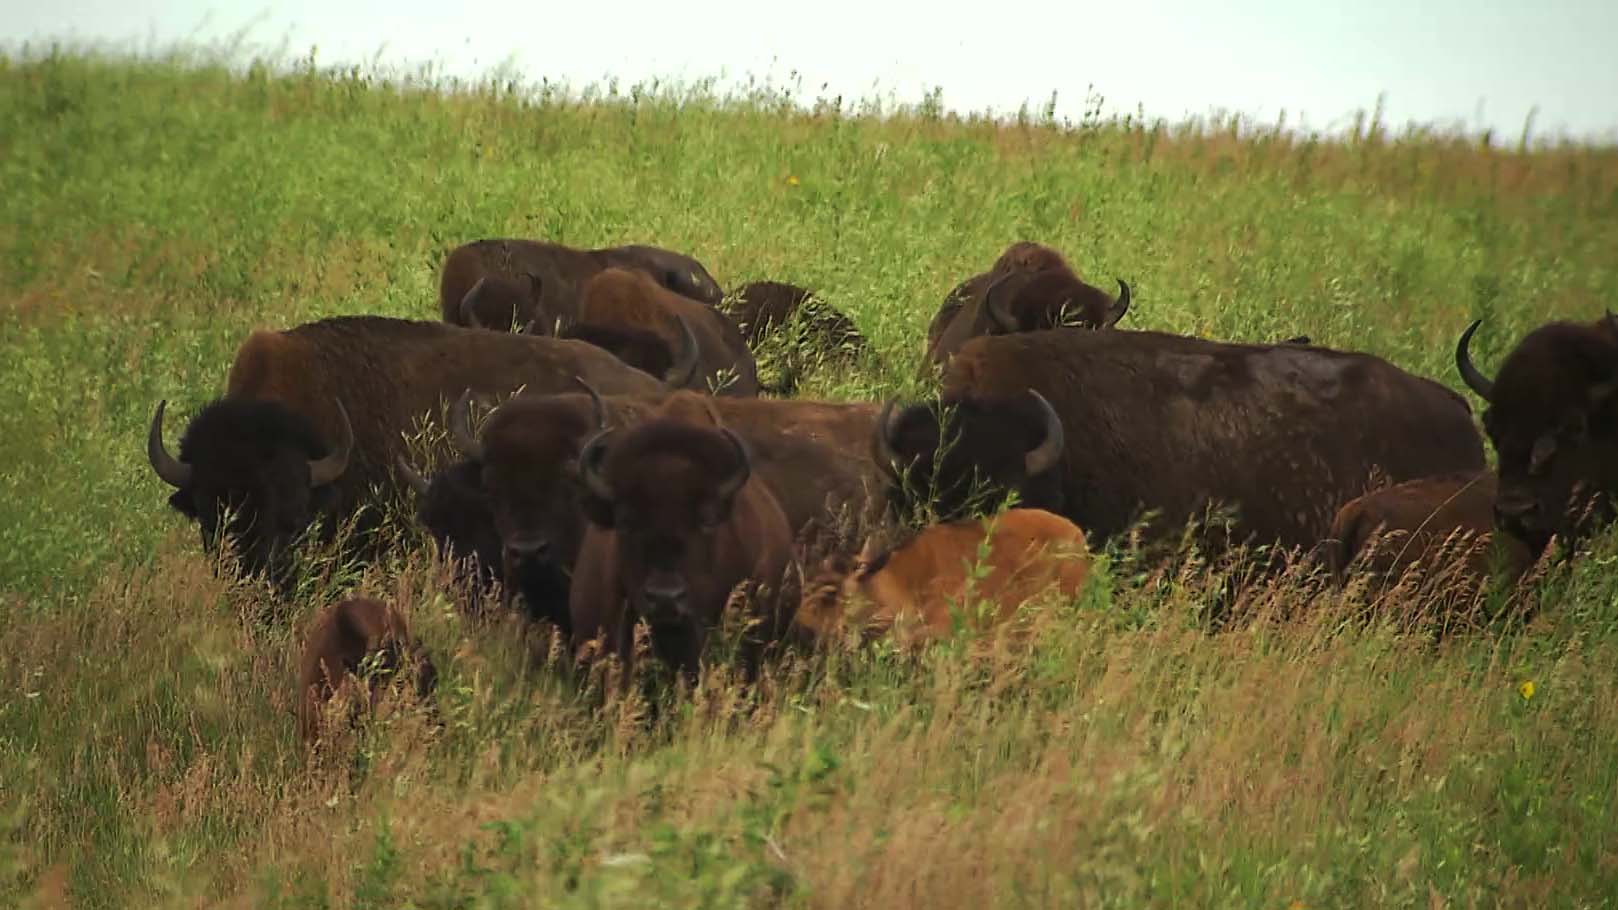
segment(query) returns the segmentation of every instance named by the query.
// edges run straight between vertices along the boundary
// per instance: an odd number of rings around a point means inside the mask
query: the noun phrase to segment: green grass
[[[1551,316],[1591,317],[1618,303],[1618,150],[1568,145],[1517,150],[1428,132],[1393,137],[1373,122],[1334,143],[1233,123],[986,123],[938,115],[935,103],[876,119],[829,106],[800,113],[780,91],[722,99],[703,89],[532,96],[488,84],[445,93],[312,66],[227,68],[200,56],[142,61],[13,53],[0,62],[0,629],[1,904],[48,906],[1032,906],[1611,906],[1618,898],[1618,547],[1611,541],[1541,582],[1536,617],[1434,645],[1389,623],[1342,623],[1351,604],[1286,580],[1251,595],[1260,604],[1309,604],[1306,618],[1261,618],[1233,633],[1209,636],[1195,622],[1218,574],[1195,566],[1167,575],[1116,564],[1081,605],[1056,605],[1025,650],[968,642],[914,658],[881,651],[785,664],[751,695],[718,677],[655,719],[560,682],[512,627],[461,619],[419,553],[366,574],[361,586],[403,604],[441,667],[442,734],[401,713],[311,759],[299,747],[290,708],[296,625],[252,623],[257,593],[217,579],[141,454],[152,406],[169,397],[175,424],[221,390],[233,349],[251,330],[350,312],[434,318],[437,262],[455,244],[483,236],[534,236],[585,246],[641,241],[693,252],[728,286],[769,277],[814,286],[873,339],[879,364],[863,375],[812,376],[803,394],[855,398],[913,392],[925,325],[945,293],[1017,238],[1054,244],[1098,285],[1126,278],[1138,295],[1127,325],[1227,339],[1276,340],[1302,333],[1454,384],[1453,339],[1472,317],[1487,318],[1474,349],[1487,369],[1521,333]]]

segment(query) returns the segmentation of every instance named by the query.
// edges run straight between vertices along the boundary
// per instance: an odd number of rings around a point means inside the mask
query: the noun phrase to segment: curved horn
[[[699,364],[700,348],[697,340],[687,320],[682,316],[675,314],[675,318],[681,329],[682,346],[665,377],[665,383],[672,388],[688,388],[695,378]]]
[[[454,446],[463,457],[473,460],[482,460],[483,450],[470,425],[469,405],[472,392],[468,387],[453,405],[448,416],[448,428],[451,440]]]
[[[722,501],[731,499],[746,483],[751,475],[751,464],[748,450],[739,436],[728,428],[721,427],[720,431],[730,443],[739,461],[738,468],[719,485],[717,496]]]
[[[616,430],[606,429],[597,433],[588,440],[581,450],[579,458],[580,476],[587,490],[596,497],[608,502],[613,501],[613,494],[610,486],[600,472],[601,459],[605,456],[607,439]]]
[[[1119,293],[1114,303],[1108,310],[1106,318],[1102,325],[1103,328],[1109,328],[1115,325],[1127,314],[1131,301],[1131,290],[1128,284],[1121,279],[1116,279],[1119,286]]]
[[[1493,381],[1486,377],[1474,366],[1469,353],[1469,343],[1475,331],[1481,325],[1482,319],[1472,321],[1460,337],[1456,350],[1456,364],[1461,376],[1468,387],[1486,402],[1492,400]]]
[[[349,416],[340,400],[334,398],[341,424],[341,436],[337,447],[329,454],[319,459],[308,461],[311,487],[318,487],[332,483],[342,475],[348,466],[354,442],[354,435]]]
[[[1006,333],[1018,333],[1021,329],[1020,324],[997,301],[995,294],[1000,285],[1017,273],[1013,272],[1007,272],[991,283],[984,293],[983,304],[992,322]]]
[[[1029,389],[1027,393],[1037,401],[1044,417],[1044,439],[1039,445],[1025,454],[1024,468],[1026,476],[1032,477],[1045,472],[1055,466],[1062,453],[1064,445],[1064,431],[1059,417],[1048,401],[1034,389]]]
[[[582,387],[591,399],[593,420],[595,431],[607,429],[608,416],[605,404],[596,389],[582,378],[575,376],[575,382]]]
[[[466,325],[473,328],[482,329],[489,328],[482,323],[477,314],[473,303],[484,287],[487,280],[486,276],[479,279],[467,292],[463,297],[459,306],[461,318]]]
[[[875,432],[873,436],[878,465],[884,472],[897,476],[897,465],[901,461],[901,457],[893,445],[891,437],[892,429],[892,412],[897,399],[889,398],[884,403],[875,422]]]
[[[182,488],[188,485],[192,477],[192,467],[172,456],[167,450],[163,440],[163,424],[166,405],[166,399],[158,404],[150,427],[147,447],[149,461],[156,474],[164,481],[173,487]]]
[[[421,474],[416,471],[404,456],[396,456],[396,465],[410,488],[419,496],[426,496],[429,488],[429,483]]]

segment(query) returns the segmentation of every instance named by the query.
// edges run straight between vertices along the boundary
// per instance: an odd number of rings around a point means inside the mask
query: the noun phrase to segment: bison
[[[995,625],[1010,619],[1024,602],[1053,589],[1063,597],[1072,600],[1081,592],[1089,570],[1084,533],[1066,518],[1038,509],[1012,509],[990,519],[970,519],[928,527],[901,546],[865,559],[851,572],[828,571],[809,584],[792,624],[800,636],[822,641],[841,637],[849,627],[859,629],[868,637],[896,631],[911,641],[948,637],[957,625],[957,615],[970,622],[975,602],[991,604],[993,612],[982,618]],[[980,576],[974,571],[981,559],[988,572]]]
[[[492,505],[482,488],[480,464],[470,459],[458,461],[438,471],[430,481],[417,472],[406,458],[397,459],[398,471],[417,497],[416,519],[433,541],[441,556],[458,564],[462,581],[480,591],[489,589],[495,580],[503,576],[502,546],[494,525]]]
[[[517,239],[482,239],[458,247],[446,257],[440,277],[440,303],[443,322],[466,326],[521,327],[533,324],[545,334],[554,324],[575,319],[583,286],[592,277],[607,268],[631,269],[644,274],[671,291],[713,306],[720,302],[723,295],[716,280],[692,257],[656,247],[635,245],[591,250],[582,250],[551,243]]]
[[[1610,313],[1589,324],[1557,320],[1527,334],[1507,356],[1492,381],[1472,364],[1468,343],[1481,322],[1474,322],[1462,333],[1456,349],[1457,367],[1467,386],[1487,403],[1482,422],[1497,454],[1498,490],[1494,508],[1497,525],[1521,541],[1537,557],[1556,536],[1570,549],[1614,517],[1613,495],[1618,489],[1618,386],[1618,316]]]
[[[280,331],[256,331],[241,345],[231,367],[225,395],[204,407],[187,426],[176,458],[163,444],[164,401],[158,404],[147,438],[147,455],[155,474],[175,489],[170,506],[198,523],[204,547],[213,551],[225,538],[247,574],[267,573],[283,587],[291,581],[289,544],[319,518],[320,535],[329,540],[340,520],[355,517],[362,532],[376,526],[375,495],[403,492],[404,478],[395,471],[397,457],[406,454],[405,434],[464,390],[503,395],[522,387],[537,391],[571,389],[577,376],[608,392],[657,393],[665,386],[587,343],[477,331],[438,323],[367,317],[339,317]]]
[[[755,352],[777,340],[781,379],[770,391],[780,394],[790,394],[796,390],[799,379],[816,363],[854,363],[868,352],[867,343],[851,320],[806,289],[784,282],[762,281],[745,284],[727,297],[727,311],[737,323],[749,345]]]
[[[582,325],[657,332],[672,347],[678,342],[683,350],[691,348],[688,336],[695,334],[698,365],[693,375],[681,387],[714,390],[715,394],[746,397],[757,396],[759,388],[756,366],[752,355],[735,324],[725,314],[665,289],[643,274],[621,269],[607,269],[589,280],[584,287],[576,321]]]
[[[946,520],[972,509],[969,493],[976,479],[998,494],[1015,489],[1023,504],[1063,514],[1085,529],[1093,541],[1107,541],[1153,511],[1160,515],[1147,534],[1161,536],[1219,506],[1234,506],[1239,513],[1227,540],[1310,548],[1324,537],[1338,506],[1364,489],[1373,472],[1393,482],[1483,467],[1482,444],[1463,398],[1435,382],[1412,375],[1372,355],[1311,347],[1222,343],[1153,332],[1094,332],[1078,328],[978,338],[964,345],[943,376],[944,425],[927,405],[883,413],[875,441],[881,464],[895,464],[916,483],[890,483],[891,494],[901,509],[914,505],[915,491],[936,490],[932,504]]]
[[[945,364],[966,342],[974,337],[1036,331],[1071,325],[1097,329],[1111,328],[1125,315],[1130,304],[1131,290],[1120,278],[1117,299],[1082,281],[1056,250],[1024,241],[1012,245],[1000,256],[990,271],[967,280],[953,290],[929,328],[928,363]]]
[[[695,675],[710,631],[717,625],[734,588],[746,581],[777,589],[748,599],[757,626],[750,634],[743,658],[751,668],[763,644],[776,640],[785,629],[791,610],[784,610],[779,588],[791,558],[791,534],[782,508],[766,484],[753,473],[748,447],[711,412],[705,422],[661,412],[629,428],[607,428],[587,442],[579,458],[584,510],[589,522],[574,575],[570,601],[575,641],[582,644],[603,635],[609,647],[626,663],[633,660],[632,631],[640,619],[650,624],[652,649],[658,658],[687,676]]]
[[[1341,582],[1353,568],[1368,572],[1380,583],[1395,583],[1417,565],[1429,574],[1442,573],[1446,581],[1467,586],[1471,594],[1492,577],[1495,564],[1501,562],[1512,576],[1527,568],[1527,553],[1508,537],[1495,542],[1493,511],[1496,489],[1495,475],[1485,469],[1413,480],[1369,492],[1346,503],[1334,517],[1325,548],[1326,565]]]
[[[321,714],[326,704],[340,692],[355,687],[361,674],[370,671],[363,697],[356,706],[373,710],[389,687],[388,677],[407,671],[413,676],[415,696],[426,701],[436,686],[436,669],[428,656],[411,638],[405,619],[394,607],[373,598],[351,598],[332,605],[316,618],[307,635],[300,663],[297,713],[301,734],[307,743],[319,738]]]

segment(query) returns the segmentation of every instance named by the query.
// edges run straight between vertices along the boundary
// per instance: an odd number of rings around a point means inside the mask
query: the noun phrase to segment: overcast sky
[[[513,2],[509,0],[285,0],[274,5],[206,0],[5,0],[0,37],[9,44],[60,38],[160,46],[182,39],[213,40],[249,26],[249,41],[301,53],[318,44],[321,63],[373,60],[409,65],[435,60],[450,75],[474,75],[506,62],[530,78],[550,77],[579,85],[616,75],[622,85],[654,77],[772,77],[780,84],[795,70],[810,101],[827,82],[827,92],[851,98],[884,95],[911,102],[936,85],[949,109],[1013,111],[1026,99],[1035,110],[1056,90],[1059,114],[1078,120],[1091,85],[1110,111],[1134,111],[1174,120],[1227,108],[1272,121],[1281,111],[1315,129],[1335,128],[1386,93],[1386,121],[1396,126],[1411,120],[1492,128],[1515,139],[1531,108],[1538,106],[1535,135],[1563,133],[1618,142],[1618,0],[1359,0],[1335,5],[1307,0],[1229,0],[1223,3],[1147,0],[959,4],[836,0],[782,4],[734,0]]]

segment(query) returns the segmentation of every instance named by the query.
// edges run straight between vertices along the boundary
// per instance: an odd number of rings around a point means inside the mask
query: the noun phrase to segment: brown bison
[[[723,297],[717,282],[699,262],[688,256],[655,247],[635,245],[591,250],[583,250],[550,243],[517,239],[484,239],[459,246],[446,257],[440,277],[440,301],[442,320],[456,325],[524,328],[532,323],[539,334],[549,334],[553,325],[574,320],[583,286],[592,277],[607,268],[631,269],[646,275],[674,293],[715,306]]]
[[[908,642],[948,637],[958,624],[972,624],[976,602],[991,604],[993,612],[981,618],[993,626],[1010,619],[1024,603],[1052,589],[1068,600],[1079,595],[1089,571],[1085,537],[1078,527],[1063,517],[1039,509],[1012,509],[992,518],[964,520],[928,527],[900,547],[865,560],[851,572],[827,572],[811,583],[792,621],[797,632],[815,640],[838,639],[849,629],[860,629],[867,637],[895,631]],[[988,573],[975,578],[980,558]]]
[[[366,710],[373,709],[390,687],[390,677],[407,670],[413,677],[415,696],[426,701],[436,686],[436,668],[412,639],[403,616],[390,605],[370,598],[351,598],[332,605],[315,619],[306,637],[300,664],[297,712],[301,734],[307,743],[319,737],[323,707],[340,692],[360,685],[360,677],[367,674],[365,695],[356,699],[356,707]]]
[[[1488,404],[1482,421],[1496,451],[1498,484],[1495,512],[1497,525],[1523,542],[1536,557],[1555,535],[1571,548],[1614,517],[1614,494],[1618,492],[1618,388],[1618,317],[1610,313],[1592,323],[1552,322],[1529,333],[1509,353],[1492,381],[1482,374],[1470,360],[1469,342],[1479,323],[1469,325],[1457,344],[1457,366],[1468,387]]]
[[[1057,251],[1048,247],[1024,241],[1014,244],[1001,254],[989,272],[973,277],[953,290],[929,327],[928,363],[945,364],[965,343],[974,337],[1036,331],[1071,325],[1097,329],[1111,328],[1125,315],[1130,304],[1130,287],[1120,279],[1117,299],[1082,281]]]
[[[898,506],[911,507],[920,491],[946,520],[971,510],[974,480],[982,480],[996,494],[1015,489],[1024,505],[1061,513],[1085,528],[1093,541],[1105,541],[1153,511],[1159,514],[1147,533],[1165,535],[1219,505],[1237,508],[1234,539],[1309,548],[1325,536],[1338,505],[1362,491],[1374,472],[1393,482],[1483,467],[1482,446],[1466,404],[1456,393],[1370,355],[1291,345],[1227,344],[1152,332],[1095,332],[1079,329],[976,338],[964,346],[943,375],[944,424],[935,409],[921,405],[881,419],[875,441],[881,461],[906,469],[910,482],[889,486]]]
[[[467,389],[502,396],[523,387],[536,391],[571,389],[579,376],[606,391],[650,394],[663,390],[663,384],[586,343],[478,331],[437,323],[369,317],[340,317],[307,324],[285,331],[255,331],[240,347],[231,368],[225,396],[205,406],[187,426],[176,458],[162,441],[165,402],[158,405],[148,434],[147,453],[154,472],[175,489],[169,504],[198,523],[204,545],[211,550],[225,537],[249,574],[267,571],[280,584],[291,582],[289,544],[317,519],[322,519],[320,533],[329,539],[338,521],[358,516],[361,531],[374,527],[379,514],[372,506],[377,494],[403,493],[404,479],[395,471],[397,458],[406,454],[405,435]]]
[[[689,380],[681,386],[728,396],[753,397],[760,390],[753,356],[735,325],[724,313],[669,291],[641,273],[620,269],[607,269],[585,282],[576,322],[582,326],[648,330],[658,333],[671,349],[690,350],[690,335],[696,337],[697,366]]]
[[[1381,581],[1394,584],[1417,565],[1428,575],[1442,573],[1447,582],[1467,584],[1472,592],[1491,578],[1497,561],[1514,576],[1528,567],[1527,553],[1508,537],[1495,544],[1493,509],[1496,491],[1495,476],[1487,470],[1464,472],[1409,481],[1369,492],[1345,504],[1335,515],[1326,544],[1327,566],[1342,581],[1353,568],[1366,571]]]
[[[727,297],[727,311],[737,323],[745,339],[755,352],[774,344],[781,379],[769,390],[778,394],[790,394],[796,390],[799,380],[817,363],[854,363],[868,352],[867,343],[851,320],[806,289],[784,282],[762,281],[745,284]]]
[[[779,638],[791,616],[778,595],[791,557],[791,534],[783,511],[766,484],[752,472],[748,449],[737,434],[717,424],[717,414],[701,422],[661,413],[629,428],[604,430],[587,443],[580,457],[584,511],[590,521],[574,575],[570,601],[575,640],[582,643],[603,635],[609,647],[625,662],[633,660],[632,631],[641,619],[650,624],[652,648],[659,659],[687,675],[695,674],[706,643],[734,589],[746,581],[774,590],[748,598],[758,626],[750,631],[743,659],[751,667],[761,645]]]
[[[479,590],[486,590],[503,574],[502,547],[494,525],[492,506],[482,487],[480,464],[471,460],[461,460],[439,470],[429,482],[404,457],[396,462],[400,474],[417,497],[417,521],[428,534],[442,557],[460,565],[459,578]]]

